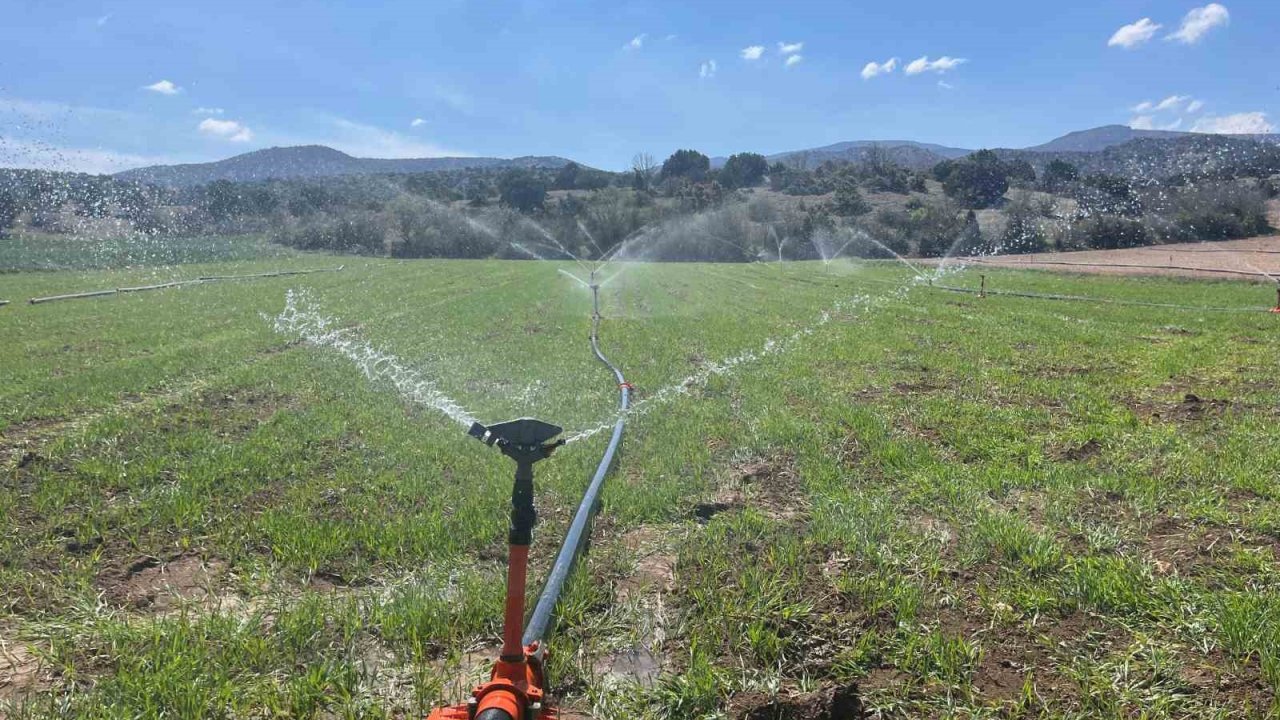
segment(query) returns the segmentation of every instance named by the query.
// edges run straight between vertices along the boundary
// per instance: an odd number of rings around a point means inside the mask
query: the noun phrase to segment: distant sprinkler
[[[493,668],[490,680],[477,686],[465,704],[434,709],[428,720],[534,720],[540,717],[555,717],[545,707],[543,660],[545,652],[536,641],[527,646],[522,645],[528,557],[536,515],[533,497],[534,487],[533,464],[551,455],[565,440],[551,441],[563,431],[561,427],[531,418],[522,418],[487,426],[474,422],[467,433],[498,450],[516,462],[509,529],[509,552],[502,648]]]
[[[589,286],[592,292],[593,300],[593,320],[597,322],[600,318],[599,299],[599,291],[602,284],[596,279],[597,270],[590,271]]]

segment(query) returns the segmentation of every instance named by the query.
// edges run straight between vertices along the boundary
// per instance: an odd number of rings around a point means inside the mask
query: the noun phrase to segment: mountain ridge
[[[474,169],[534,168],[555,170],[574,161],[558,156],[394,158],[360,158],[320,144],[259,149],[213,162],[149,166],[115,173],[117,178],[177,187],[191,186],[219,180],[248,181],[298,178],[302,179],[351,175],[413,173]],[[1280,144],[1280,135],[1220,135],[1162,130],[1141,130],[1122,125],[1107,125],[1067,133],[1048,142],[1025,148],[996,149],[1004,155],[1030,158],[1035,166],[1050,158],[1103,153],[1135,141],[1152,142],[1178,141],[1184,144],[1200,139],[1222,138]],[[875,148],[883,151],[888,159],[911,169],[926,170],[945,160],[961,158],[974,150],[908,140],[852,140],[811,148],[780,152],[765,156],[768,161],[814,168],[828,161],[862,162]],[[722,167],[727,157],[711,158],[712,167]]]
[[[212,162],[169,165],[156,165],[122,171],[114,174],[116,178],[173,186],[191,186],[219,180],[244,182],[274,179],[300,179],[348,175],[429,172],[480,168],[559,168],[573,161],[557,156],[524,156],[513,158],[473,157],[393,158],[360,158],[323,145],[304,145],[264,148]]]

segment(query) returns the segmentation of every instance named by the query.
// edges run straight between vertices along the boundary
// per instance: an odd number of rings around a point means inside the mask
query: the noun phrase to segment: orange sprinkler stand
[[[467,703],[434,709],[427,720],[555,720],[559,713],[545,701],[542,663],[538,653],[538,644],[534,642],[525,648],[523,658],[515,661],[499,660],[495,663],[490,681],[476,687]]]
[[[1275,307],[1270,310],[1271,314],[1272,313],[1280,314],[1280,286],[1277,289],[1277,302]]]
[[[470,427],[469,434],[491,446],[496,445],[502,453],[515,461],[517,466],[511,498],[511,512],[508,533],[509,556],[504,616],[502,651],[494,665],[489,681],[476,687],[467,703],[434,709],[427,720],[537,720],[556,717],[556,713],[545,706],[542,656],[537,639],[523,645],[528,555],[536,520],[533,465],[548,456],[565,441],[547,442],[563,431],[560,427],[529,418],[521,418],[487,427],[477,422]]]

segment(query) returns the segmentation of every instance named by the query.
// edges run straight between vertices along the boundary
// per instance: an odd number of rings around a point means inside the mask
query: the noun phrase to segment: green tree
[[[739,153],[729,157],[720,173],[720,182],[727,187],[732,188],[752,187],[760,183],[764,175],[768,170],[768,162],[762,155],[755,153]]]
[[[872,209],[860,192],[856,182],[850,177],[846,175],[838,179],[832,202],[833,212],[838,215],[848,217],[864,215]]]
[[[1059,159],[1054,159],[1047,164],[1041,176],[1041,183],[1044,190],[1051,192],[1059,192],[1070,183],[1079,179],[1079,171],[1075,165]]]
[[[527,213],[539,210],[543,207],[546,197],[547,190],[545,181],[541,177],[526,169],[516,168],[507,171],[499,178],[498,187],[500,201],[502,205]]]
[[[966,207],[973,208],[989,207],[1000,199],[1008,189],[1008,169],[991,150],[981,150],[953,164],[942,181],[945,193]]]
[[[553,188],[560,190],[571,190],[576,188],[581,168],[576,162],[570,161],[559,170],[556,175],[553,184]]]
[[[710,169],[710,161],[707,156],[695,150],[689,149],[681,149],[672,154],[663,164],[660,175],[662,179],[681,178],[696,182],[703,180],[706,176]]]

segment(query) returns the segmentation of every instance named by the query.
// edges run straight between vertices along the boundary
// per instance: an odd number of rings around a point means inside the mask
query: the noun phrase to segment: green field
[[[603,295],[602,346],[636,386],[640,408],[631,419],[588,554],[563,601],[549,669],[565,708],[600,717],[805,717],[824,694],[855,687],[863,707],[884,717],[1275,717],[1280,675],[1280,345],[1276,315],[950,293],[920,284],[898,263],[838,263],[632,265]],[[579,432],[612,421],[617,387],[588,350],[590,297],[546,262],[353,260],[312,255],[181,267],[0,275],[0,384],[0,717],[412,717],[462,697],[492,651],[500,620],[511,463],[405,392],[444,394],[486,422],[530,414]],[[1273,290],[1249,284],[986,271],[992,288],[1197,306],[1265,308]],[[604,432],[571,444],[539,466],[533,585],[547,566],[607,439]],[[30,307],[28,297],[216,274],[341,265],[342,273],[216,283]],[[291,289],[301,317],[340,331],[317,344],[273,328]],[[962,270],[944,282],[976,288],[977,273]]]

